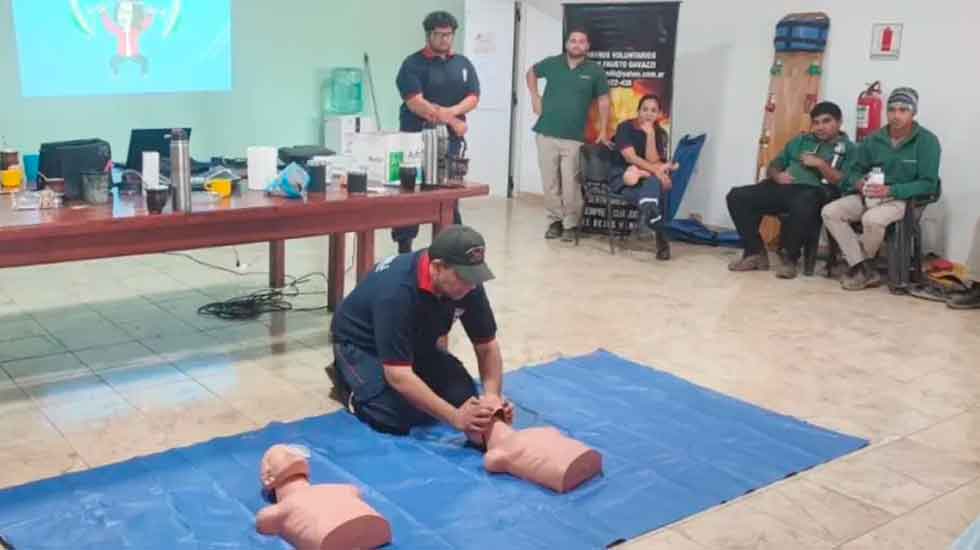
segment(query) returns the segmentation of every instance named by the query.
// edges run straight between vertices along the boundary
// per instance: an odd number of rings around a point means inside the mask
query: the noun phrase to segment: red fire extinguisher
[[[869,87],[859,95],[857,103],[857,122],[856,141],[861,141],[881,128],[882,123],[883,105],[881,84],[879,80],[867,86]]]

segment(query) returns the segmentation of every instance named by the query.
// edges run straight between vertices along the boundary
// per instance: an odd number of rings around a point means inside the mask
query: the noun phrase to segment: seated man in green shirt
[[[790,279],[796,277],[803,243],[818,236],[821,226],[820,211],[826,203],[840,196],[837,186],[846,173],[841,170],[853,156],[854,145],[840,129],[842,116],[840,108],[832,102],[820,102],[811,111],[812,132],[798,136],[787,144],[779,156],[772,160],[768,168],[768,178],[754,185],[734,187],[727,196],[729,212],[744,243],[743,256],[729,265],[730,271],[768,270],[769,264],[768,256],[759,228],[763,216],[787,214],[782,232],[782,265],[778,268],[777,276]]]
[[[938,188],[941,147],[935,135],[915,122],[919,98],[915,89],[902,87],[894,90],[889,97],[887,107],[887,125],[861,143],[842,186],[845,196],[825,206],[822,215],[828,231],[840,246],[850,269],[840,282],[845,290],[859,290],[880,285],[880,277],[873,263],[883,241],[888,226],[904,217],[907,199],[934,194]],[[880,168],[884,175],[884,185],[868,185],[868,175],[875,168]],[[863,232],[860,239],[851,226],[856,221],[862,222]]]

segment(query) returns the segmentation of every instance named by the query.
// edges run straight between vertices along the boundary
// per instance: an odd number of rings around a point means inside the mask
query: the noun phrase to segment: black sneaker
[[[575,238],[578,229],[576,226],[571,228],[562,228],[561,241],[564,242],[574,242]]]
[[[561,221],[556,221],[551,224],[546,232],[545,237],[547,239],[553,239],[560,238],[563,233],[563,229]]]
[[[980,308],[980,283],[974,283],[971,289],[964,293],[953,296],[947,302],[948,307],[955,309],[976,309]]]

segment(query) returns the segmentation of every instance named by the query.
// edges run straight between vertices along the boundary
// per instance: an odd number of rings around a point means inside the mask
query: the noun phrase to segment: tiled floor
[[[587,239],[579,247],[542,239],[545,226],[542,207],[531,198],[519,201],[479,200],[464,204],[464,219],[484,232],[489,242],[488,258],[499,279],[490,284],[507,369],[602,347],[762,406],[873,440],[871,449],[806,473],[622,546],[633,550],[812,549],[944,549],[980,512],[980,312],[954,312],[938,304],[892,296],[883,290],[846,295],[835,283],[819,277],[778,282],[770,273],[730,274],[725,268],[730,251],[675,245],[674,260],[663,264],[641,249],[610,256],[603,240]],[[322,368],[330,359],[324,313],[295,313],[237,324],[197,316],[197,306],[262,286],[263,275],[241,277],[201,266],[181,257],[162,255],[0,271],[0,488],[256,428],[274,420],[292,420],[335,410]],[[313,239],[288,244],[288,272],[295,275],[324,270],[324,242]],[[268,255],[264,246],[239,247],[242,261],[261,271]],[[194,251],[194,257],[233,268],[232,250]],[[461,332],[453,333],[453,346],[471,366],[473,358]],[[378,256],[394,251],[385,231],[377,233]],[[296,306],[318,306],[321,296],[302,296]]]

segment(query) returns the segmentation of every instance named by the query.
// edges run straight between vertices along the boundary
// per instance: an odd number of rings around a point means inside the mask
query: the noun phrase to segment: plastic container
[[[362,68],[342,67],[333,69],[322,87],[324,115],[352,115],[361,113],[364,107],[363,94],[363,84],[364,76]]]
[[[885,186],[885,177],[882,168],[879,166],[874,166],[868,178],[865,186]],[[878,198],[871,198],[865,197],[865,204],[867,208],[872,208],[879,205],[884,202],[884,199]]]

